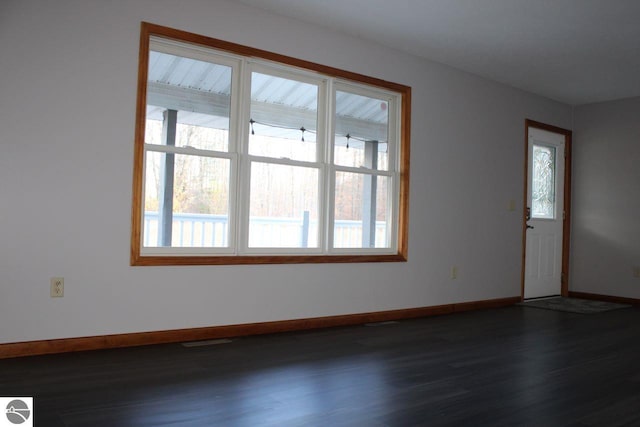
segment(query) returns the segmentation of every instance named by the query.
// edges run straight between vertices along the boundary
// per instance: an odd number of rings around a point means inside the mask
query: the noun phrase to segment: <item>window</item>
[[[407,255],[410,87],[400,85],[251,48],[154,25],[142,23],[135,147],[131,265],[152,265],[404,261]]]

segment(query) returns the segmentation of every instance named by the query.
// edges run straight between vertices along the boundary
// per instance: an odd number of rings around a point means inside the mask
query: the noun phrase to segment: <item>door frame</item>
[[[570,237],[571,199],[571,173],[572,131],[562,128],[528,119],[525,119],[525,127],[524,174],[524,190],[522,222],[522,249],[521,282],[521,300],[524,300],[525,282],[526,251],[527,225],[526,215],[528,202],[527,197],[528,184],[529,154],[528,146],[529,142],[529,127],[543,130],[554,133],[563,135],[565,144],[564,171],[563,223],[562,251],[561,270],[561,295],[566,298],[569,292],[568,287],[569,271]]]

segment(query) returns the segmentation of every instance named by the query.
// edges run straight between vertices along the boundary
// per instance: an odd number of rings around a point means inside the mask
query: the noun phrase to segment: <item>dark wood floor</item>
[[[367,426],[640,426],[640,309],[635,308],[585,315],[514,306],[507,308],[472,312],[392,323],[243,338],[224,344],[187,348],[178,344],[0,360],[0,396],[35,396],[35,426],[49,427],[64,426]]]

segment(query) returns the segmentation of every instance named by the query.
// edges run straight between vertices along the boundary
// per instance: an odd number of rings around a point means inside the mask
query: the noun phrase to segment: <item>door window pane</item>
[[[318,224],[319,170],[315,168],[310,168],[276,164],[252,162],[251,171],[249,236],[249,247],[264,247],[313,248],[318,247]]]
[[[334,163],[341,166],[358,167],[364,167],[376,170],[388,170],[388,118],[389,114],[388,109],[389,105],[388,101],[342,91],[336,91],[336,105],[334,151]]]
[[[146,169],[144,211],[144,247],[228,247],[229,221],[230,160],[226,159],[165,153],[148,151],[146,158]]]
[[[335,207],[333,248],[385,248],[390,247],[390,238],[387,227],[390,215],[387,198],[390,181],[390,177],[346,172],[337,172],[335,187]]]
[[[318,86],[300,81],[253,72],[251,82],[251,111],[249,145],[249,154],[253,155],[313,162],[316,162],[316,143],[318,100]]]
[[[538,145],[533,145],[532,172],[532,218],[540,218],[551,219],[555,218],[555,172],[556,166],[555,162],[556,154],[556,149],[553,147]]]

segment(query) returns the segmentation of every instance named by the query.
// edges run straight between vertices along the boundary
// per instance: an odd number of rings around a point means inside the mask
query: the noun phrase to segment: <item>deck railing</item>
[[[250,217],[250,247],[313,247],[317,245],[317,221],[310,220],[307,211],[299,218],[259,217]],[[228,217],[224,215],[175,213],[173,217],[171,242],[173,247],[223,247],[227,245],[228,239]],[[350,220],[336,220],[334,232],[334,246],[347,248],[352,247],[357,248],[362,246],[362,222]],[[151,247],[158,246],[158,226],[159,216],[157,212],[146,211],[144,218],[144,246]],[[376,221],[376,242],[381,242],[375,246],[383,246],[386,239],[386,221]]]

